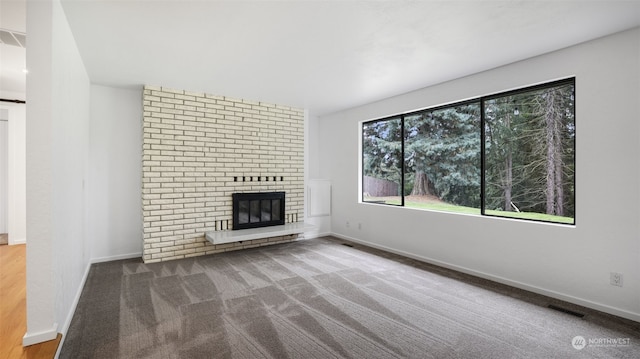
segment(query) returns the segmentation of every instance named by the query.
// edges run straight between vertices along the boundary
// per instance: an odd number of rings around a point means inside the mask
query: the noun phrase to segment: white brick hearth
[[[304,183],[304,115],[302,110],[284,106],[151,86],[145,86],[143,94],[144,115],[143,120],[143,177],[142,190],[144,233],[143,258],[146,263],[207,254],[295,240],[299,234],[285,235],[262,239],[213,245],[205,239],[205,232],[227,230],[231,229],[232,205],[231,193],[238,192],[286,191],[285,217],[289,223],[303,219]]]

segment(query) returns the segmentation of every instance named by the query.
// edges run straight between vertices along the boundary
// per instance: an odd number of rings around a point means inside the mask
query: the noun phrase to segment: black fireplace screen
[[[236,193],[232,194],[233,204],[233,230],[271,226],[276,225],[283,225],[285,222],[285,192],[260,192],[258,193]]]

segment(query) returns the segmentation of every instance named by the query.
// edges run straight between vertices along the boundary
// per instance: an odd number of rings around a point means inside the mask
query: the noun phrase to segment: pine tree
[[[573,147],[575,125],[573,115],[573,86],[554,87],[493,99],[485,102],[485,133],[486,137],[485,176],[485,208],[509,211],[516,208],[523,211],[568,216],[573,216]]]
[[[405,117],[405,163],[407,172],[413,172],[413,185],[410,195],[434,195],[445,201],[455,204],[479,207],[480,177],[479,166],[480,162],[479,103],[466,105],[424,112]]]
[[[391,182],[396,183],[398,187],[401,182],[401,170],[402,162],[401,147],[402,131],[400,119],[389,119],[363,124],[363,174],[370,177]],[[365,188],[363,188],[364,193],[369,191]]]

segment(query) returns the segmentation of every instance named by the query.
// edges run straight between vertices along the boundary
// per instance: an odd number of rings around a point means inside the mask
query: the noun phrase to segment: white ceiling
[[[127,87],[151,84],[307,108],[315,115],[326,114],[485,70],[630,28],[640,26],[640,1],[303,1],[214,1],[186,1],[62,0],[62,4],[92,83]]]

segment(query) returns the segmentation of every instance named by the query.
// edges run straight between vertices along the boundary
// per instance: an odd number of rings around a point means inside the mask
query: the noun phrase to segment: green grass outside
[[[502,211],[488,210],[484,212],[489,215],[493,215],[497,216],[506,217],[544,221],[566,224],[574,224],[574,218],[570,217],[567,217],[530,212],[510,212]]]
[[[551,215],[539,213],[527,212],[511,212],[492,210],[486,210],[485,214],[493,216],[514,218],[519,219],[525,219],[558,223],[567,224],[574,224],[574,218]],[[411,208],[431,210],[467,214],[474,214],[478,215],[482,213],[479,208],[468,207],[455,205],[444,202],[435,203],[429,202],[417,202],[405,201],[405,207]],[[392,200],[385,200],[379,201],[387,204],[400,205],[400,198]],[[371,201],[372,199],[367,200]]]

